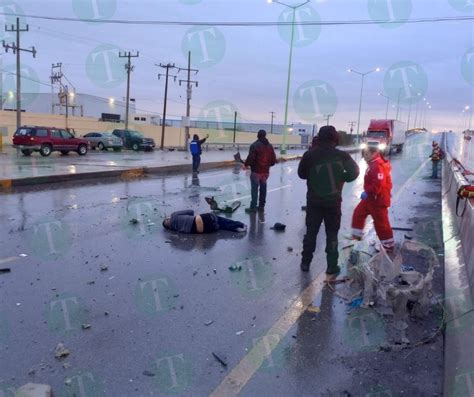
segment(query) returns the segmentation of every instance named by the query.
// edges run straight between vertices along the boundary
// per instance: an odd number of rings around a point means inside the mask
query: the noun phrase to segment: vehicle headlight
[[[367,149],[368,146],[367,143],[363,143],[360,145],[360,149]]]
[[[380,143],[379,145],[378,143],[378,149],[381,150],[385,150],[387,147],[388,146],[384,143]]]

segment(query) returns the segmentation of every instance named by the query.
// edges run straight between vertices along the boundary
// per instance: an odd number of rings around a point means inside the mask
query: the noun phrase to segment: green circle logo
[[[376,351],[382,343],[386,341],[385,325],[382,317],[373,310],[369,309],[357,308],[352,311],[346,318],[343,331],[345,342],[355,350],[360,351]]]
[[[242,173],[232,175],[232,177],[219,180],[215,187],[219,190],[213,193],[215,199],[221,207],[227,205],[229,205],[236,201],[240,201],[242,207],[251,202],[251,186],[249,177],[243,173]]]
[[[288,339],[281,339],[280,335],[268,333],[252,339],[252,343],[249,347],[248,358],[259,371],[270,372],[277,372],[288,364],[292,352],[290,344]]]
[[[474,10],[474,2],[471,0],[449,0],[449,4],[455,9],[458,11],[466,13],[472,13]]]
[[[12,385],[5,382],[0,382],[0,396],[5,397],[18,397],[17,391],[16,393],[17,388]]]
[[[137,284],[134,291],[134,296],[136,305],[140,312],[147,315],[155,315],[169,311],[178,304],[179,300],[178,299],[179,296],[178,291],[173,281],[169,277],[159,274],[154,274],[140,279]]]
[[[253,298],[259,297],[266,293],[273,284],[274,282],[274,269],[272,263],[267,261],[262,257],[254,257],[240,261],[231,265],[229,272],[232,284],[244,295]]]
[[[117,0],[72,0],[72,5],[74,12],[78,18],[85,20],[107,20],[112,18],[115,13],[117,9]]]
[[[71,233],[68,224],[61,220],[53,218],[45,218],[34,224],[29,234],[30,246],[35,256],[40,257],[46,260],[56,260],[60,258],[69,251],[72,241]]]
[[[16,19],[18,14],[20,17],[20,24],[23,28],[25,24],[24,12],[22,8],[15,2],[11,0],[0,0],[0,14],[13,14],[11,15],[0,15],[0,41],[3,40],[7,41],[7,45],[9,40],[16,40],[16,32],[5,32],[5,26],[11,29],[12,25],[16,28]]]
[[[106,44],[108,45],[100,45],[90,52],[86,60],[86,72],[89,79],[96,85],[102,88],[113,88],[122,84],[126,79],[126,72],[123,60],[119,58],[119,52],[123,50],[117,46]]]
[[[328,115],[333,115],[336,111],[338,103],[336,92],[330,84],[321,80],[311,80],[301,85],[296,89],[293,100],[294,104],[294,108],[299,117],[306,121],[314,121],[315,119],[322,118]]]
[[[128,200],[121,217],[121,224],[127,236],[132,239],[148,239],[154,237],[162,228],[162,224],[164,217],[161,212],[159,203],[155,200],[134,199]]]
[[[67,335],[75,332],[81,329],[83,324],[87,324],[87,312],[81,298],[76,295],[70,293],[58,294],[50,300],[46,308],[46,316],[48,325],[50,330],[61,335]]]
[[[406,177],[409,177],[415,173],[419,168],[428,158],[431,153],[432,148],[429,134],[418,134],[410,137],[406,142],[403,148],[402,154],[401,169]]]
[[[21,69],[22,99],[22,106],[27,106],[34,102],[40,92],[40,83],[39,76],[33,68],[22,62]],[[9,108],[13,107],[16,109],[16,64],[8,64],[3,69],[3,92],[7,94],[4,99],[6,103],[2,104],[4,108]]]
[[[309,5],[306,5],[298,8],[294,11],[295,24],[294,29],[292,25],[279,25],[278,29],[280,36],[286,43],[291,44],[291,38],[293,33],[293,45],[296,47],[303,47],[308,46],[315,42],[319,38],[321,31],[321,25],[301,25],[301,23],[308,22],[320,22],[321,20],[317,11]],[[285,9],[279,16],[279,23],[291,23],[293,19],[293,10],[289,10]]]
[[[380,26],[387,29],[393,29],[402,26],[410,17],[412,10],[412,0],[368,0],[368,10],[370,17],[373,21],[388,22],[393,22],[391,23],[379,23]]]
[[[422,100],[426,93],[428,88],[428,78],[426,73],[422,66],[411,61],[403,61],[395,64],[390,67],[385,74],[384,79],[384,89],[386,94],[392,101],[397,102],[400,98],[400,104],[405,104],[407,105],[416,103]]]
[[[471,47],[470,49],[466,51],[462,58],[461,63],[461,73],[463,77],[466,81],[472,85],[474,85],[474,47]]]
[[[201,126],[204,128],[209,129],[210,141],[215,142],[232,142],[234,124],[235,112],[237,112],[237,129],[240,129],[240,113],[235,105],[229,102],[221,100],[217,100],[209,103],[201,110],[199,117],[198,127]]]
[[[166,353],[153,361],[148,367],[150,373],[154,375],[153,378],[157,386],[162,393],[169,394],[179,394],[185,392],[190,387],[193,374],[193,369],[190,361],[184,353]]]
[[[472,305],[469,296],[469,286],[460,290],[458,293],[449,295],[444,297],[443,302],[445,313],[447,326],[445,331],[447,335],[462,334],[474,332],[474,321],[472,316],[462,315],[472,310]]]
[[[186,58],[190,50],[192,54],[192,64],[196,67],[204,69],[217,65],[224,58],[226,50],[226,41],[224,35],[218,28],[210,26],[198,27],[193,27],[186,32],[182,41],[182,48],[183,54]]]
[[[451,392],[448,396],[457,397],[463,397],[470,396],[474,395],[474,368],[461,368],[456,370],[456,373],[449,379],[451,387],[450,388]]]
[[[104,383],[97,375],[87,370],[77,370],[65,379],[62,391],[61,396],[72,397],[80,396],[89,397],[104,397],[106,396]]]

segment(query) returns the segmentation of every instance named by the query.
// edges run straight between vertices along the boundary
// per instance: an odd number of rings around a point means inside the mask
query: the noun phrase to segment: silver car
[[[83,136],[84,138],[88,140],[91,149],[106,150],[110,148],[114,149],[114,151],[120,151],[123,147],[123,143],[121,138],[115,136],[111,133],[107,132],[90,132]]]

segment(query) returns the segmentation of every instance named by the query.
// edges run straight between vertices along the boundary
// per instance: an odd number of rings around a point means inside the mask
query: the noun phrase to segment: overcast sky
[[[47,92],[52,63],[63,62],[65,74],[78,92],[120,99],[125,96],[126,83],[123,59],[117,57],[118,50],[139,51],[141,57],[133,59],[132,95],[141,111],[161,113],[163,104],[164,80],[158,80],[155,64],[171,62],[185,68],[188,49],[193,53],[193,67],[200,69],[195,79],[199,80],[199,87],[193,90],[192,116],[229,117],[234,106],[243,121],[270,121],[270,111],[275,111],[277,123],[283,122],[291,27],[262,26],[244,27],[212,27],[99,24],[87,22],[53,21],[25,18],[31,31],[22,35],[22,47],[34,45],[38,52],[36,59],[29,54],[22,54],[26,73],[34,75],[45,84],[25,83],[26,88]],[[395,117],[395,105],[400,95],[402,117],[406,122],[411,102],[411,124],[427,106],[423,101],[423,96],[432,107],[427,116],[433,129],[460,129],[462,125],[462,108],[473,104],[474,64],[473,21],[450,21],[392,25],[296,26],[290,95],[289,122],[314,122],[320,125],[325,114],[334,114],[331,123],[347,131],[349,121],[357,121],[361,80],[359,75],[347,72],[348,67],[364,73],[378,67],[382,70],[366,75],[362,111],[361,130],[366,129],[369,118],[385,118],[386,99],[376,94],[380,92],[391,97],[389,117]],[[27,15],[81,18],[207,22],[292,21],[288,9],[278,4],[268,4],[265,0],[0,0],[0,12],[22,12]],[[298,20],[330,21],[407,19],[468,16],[474,13],[469,0],[314,0],[298,12]],[[185,113],[185,87],[171,81],[169,89],[169,113],[177,119]],[[3,69],[9,71],[14,67],[14,56],[10,53],[2,55]],[[10,43],[11,37],[3,31],[0,35]],[[5,17],[0,15],[0,23],[5,24]]]

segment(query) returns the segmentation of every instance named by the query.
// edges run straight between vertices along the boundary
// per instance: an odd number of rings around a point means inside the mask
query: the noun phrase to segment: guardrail
[[[216,150],[224,150],[233,149],[238,151],[243,150],[248,150],[252,143],[206,143],[202,145],[203,151]],[[309,144],[287,144],[286,146],[287,150],[306,150],[309,148]],[[279,150],[283,144],[272,144],[274,148]]]
[[[443,229],[445,277],[445,296],[443,302],[445,308],[444,385],[444,395],[448,396],[461,395],[470,395],[472,378],[474,374],[473,368],[474,346],[472,339],[474,331],[474,200],[469,198],[458,202],[458,191],[461,186],[469,184],[463,173],[463,168],[453,158],[447,149],[445,133],[444,138],[444,146],[446,157],[443,162],[443,195],[442,199],[443,211]]]

